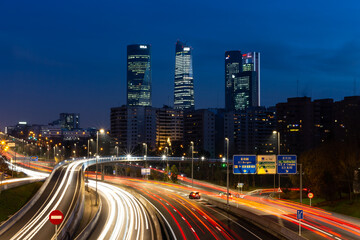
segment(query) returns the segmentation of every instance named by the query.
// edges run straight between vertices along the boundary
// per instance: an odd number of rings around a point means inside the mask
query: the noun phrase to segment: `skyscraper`
[[[127,106],[151,106],[151,56],[151,45],[147,44],[135,44],[133,45],[128,45],[127,48]]]
[[[194,94],[193,77],[192,58],[191,51],[191,47],[186,45],[178,40],[176,44],[175,59],[175,70],[174,93],[174,108],[182,110],[194,110]]]
[[[225,54],[225,107],[226,111],[231,111],[235,110],[234,91],[234,82],[235,78],[238,78],[240,73],[242,72],[242,56],[240,51],[226,51]]]
[[[251,106],[260,106],[260,53],[258,52],[249,52],[251,53],[243,54],[242,56],[243,72],[253,72],[254,79],[251,79],[252,85],[251,93],[252,92]]]
[[[241,55],[241,51],[226,51],[225,54],[225,107],[226,111],[233,111],[244,110],[249,107],[254,107],[259,106],[260,102],[260,53],[253,52]]]

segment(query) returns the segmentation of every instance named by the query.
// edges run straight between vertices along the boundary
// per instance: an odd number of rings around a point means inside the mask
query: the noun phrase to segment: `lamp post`
[[[194,161],[193,156],[194,146],[194,142],[193,141],[189,142],[191,143],[191,150],[192,162],[192,166],[191,170],[192,168],[191,173],[192,183],[192,187],[194,187],[193,178],[194,180],[193,173],[193,169]]]
[[[99,129],[101,130],[97,131],[97,143],[96,147],[97,145],[96,150],[96,205],[98,205],[98,199],[97,184],[98,167],[98,159],[99,157],[98,152],[98,148],[99,142],[98,144],[99,136],[99,131],[101,135],[102,134],[106,131],[103,129]]]
[[[273,131],[273,134],[276,134],[277,138],[277,155],[280,155],[280,132],[278,131]],[[280,188],[280,174],[278,174],[279,190]],[[275,187],[276,189],[275,184],[275,173],[274,176],[274,195],[275,193]],[[280,198],[280,191],[279,193],[279,200]]]
[[[167,167],[166,165],[168,172],[169,170],[168,156],[168,147],[164,147],[166,148],[164,149],[165,151],[165,155],[166,161]]]
[[[89,158],[89,156],[90,150],[89,152],[90,148],[90,141],[93,141],[93,139],[88,139],[88,143],[87,154],[87,158]]]
[[[226,152],[227,156],[226,154],[227,162],[227,205],[229,208],[229,139],[227,138],[225,138],[226,146]]]

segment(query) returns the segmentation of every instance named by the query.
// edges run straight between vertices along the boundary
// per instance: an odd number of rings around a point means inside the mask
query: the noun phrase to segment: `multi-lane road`
[[[223,187],[196,181],[193,188],[188,184],[189,179],[183,178],[184,184],[172,184],[141,179],[110,176],[105,176],[106,182],[98,181],[97,187],[102,204],[99,220],[94,231],[90,234],[89,239],[227,239],[277,239],[269,233],[237,216],[210,204],[206,199],[226,202],[226,197],[219,197],[219,191],[224,191]],[[54,227],[48,222],[48,215],[54,209],[60,209],[65,215],[64,224],[59,226],[59,234],[69,219],[74,208],[74,203],[83,190],[82,167],[86,160],[77,160],[63,165],[54,170],[34,205],[20,219],[10,219],[13,223],[10,228],[5,231],[0,226],[0,239],[51,239],[54,235]],[[296,218],[296,210],[300,209],[304,210],[305,219],[302,223],[302,235],[310,239],[360,239],[360,220],[348,218],[319,209],[308,207],[294,203],[270,198],[268,194],[261,194],[257,193],[245,195],[241,198],[231,198],[230,205],[247,210],[268,221],[272,221],[295,232],[298,232],[298,222]],[[189,199],[189,193],[195,189],[199,190],[203,194],[202,199],[198,200]],[[95,190],[96,186],[94,181],[90,179],[89,186]]]

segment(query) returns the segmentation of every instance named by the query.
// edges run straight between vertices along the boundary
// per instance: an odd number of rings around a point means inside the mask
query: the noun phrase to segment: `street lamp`
[[[87,158],[89,158],[89,156],[90,150],[89,152],[90,148],[90,141],[93,141],[93,139],[88,139],[88,143],[87,154]]]
[[[191,149],[192,163],[191,177],[192,179],[192,187],[194,187],[193,178],[194,178],[193,175],[193,163],[194,163],[193,159],[194,161],[193,156],[194,146],[194,142],[193,141],[189,142],[191,143]]]
[[[225,138],[226,145],[227,151],[226,149],[227,156],[226,154],[227,162],[227,205],[229,208],[229,139],[227,138]]]
[[[98,167],[98,159],[99,157],[98,152],[98,148],[99,142],[98,144],[99,136],[99,131],[101,135],[102,134],[106,131],[103,129],[99,129],[101,130],[97,131],[97,140],[96,155],[96,205],[98,205],[98,198],[97,187],[97,183]]]
[[[277,150],[279,156],[280,154],[280,132],[278,131],[273,131],[273,134],[277,134]],[[279,190],[280,188],[280,174],[278,174]],[[275,174],[274,176],[274,192],[275,190]],[[279,193],[279,200],[280,198],[280,191]]]
[[[118,153],[119,147],[117,146],[115,146],[116,152],[116,157],[118,157]]]
[[[145,148],[145,153],[144,158],[146,161],[147,153],[147,143],[143,143],[143,145]]]
[[[165,147],[165,156],[167,163],[167,168],[169,171],[168,157],[167,159],[168,151],[168,147]]]

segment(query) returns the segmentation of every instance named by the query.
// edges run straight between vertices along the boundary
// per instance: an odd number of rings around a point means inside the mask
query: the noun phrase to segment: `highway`
[[[172,239],[276,239],[276,238],[259,228],[245,221],[238,217],[229,214],[208,204],[203,200],[193,200],[188,198],[191,189],[186,187],[181,186],[174,184],[163,183],[154,181],[147,181],[139,179],[123,178],[106,176],[105,180],[121,186],[125,186],[128,191],[137,193],[152,205],[158,212],[167,230],[167,236],[164,237]]]
[[[94,232],[90,235],[89,239],[140,239],[151,240],[156,239],[157,234],[154,223],[148,211],[134,196],[123,190],[107,183],[98,182],[98,190],[100,194],[102,202],[102,211],[98,223]],[[95,181],[89,180],[89,186],[95,189]]]
[[[334,239],[338,240],[343,239],[360,239],[360,220],[358,219],[326,211],[322,209],[300,204],[290,201],[274,199],[270,198],[270,194],[274,191],[271,189],[259,190],[244,194],[242,198],[238,198],[234,197],[230,199],[230,204],[247,210],[257,214],[259,217],[268,219],[269,221],[273,221],[295,232],[299,232],[299,223],[296,216],[297,210],[304,210],[304,219],[302,222],[302,235],[310,239]],[[226,191],[226,188],[219,186],[195,180],[194,185],[204,193],[213,198],[217,198],[218,201],[226,202],[226,198],[224,195],[220,200],[218,195],[219,191]],[[182,178],[182,180],[185,184],[190,185],[192,179]],[[237,192],[231,191],[232,195],[235,196]]]
[[[81,163],[77,162],[64,165],[55,170],[50,176],[48,183],[43,190],[35,204],[19,218],[15,219],[10,219],[8,224],[11,224],[11,228],[3,232],[0,228],[0,239],[9,239],[13,240],[18,239],[52,239],[55,233],[54,226],[49,221],[49,215],[51,211],[57,209],[63,212],[65,220],[64,224],[70,216],[74,206],[74,201],[78,195],[81,187]],[[63,224],[58,227],[60,232]]]

